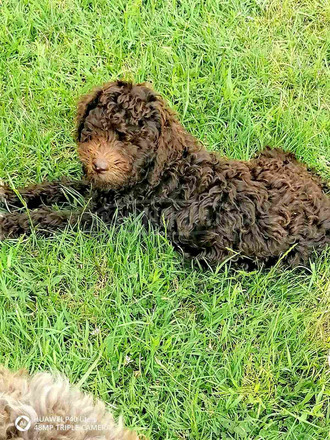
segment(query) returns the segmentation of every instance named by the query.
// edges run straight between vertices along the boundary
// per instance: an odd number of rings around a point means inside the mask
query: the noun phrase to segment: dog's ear
[[[91,110],[97,107],[103,88],[99,87],[88,94],[81,97],[78,103],[77,109],[76,124],[77,129],[76,130],[76,137],[79,142],[80,140],[82,131],[84,126],[85,120]]]
[[[175,113],[170,110],[166,105],[164,101],[161,100],[160,114],[161,116],[161,124],[160,135],[157,142],[156,157],[153,172],[150,178],[151,185],[157,184],[162,177],[163,170],[166,164],[180,157],[185,146],[185,135],[187,134],[177,119]]]

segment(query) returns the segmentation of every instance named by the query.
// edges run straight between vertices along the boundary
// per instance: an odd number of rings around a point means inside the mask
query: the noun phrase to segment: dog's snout
[[[94,171],[98,173],[102,173],[108,171],[109,168],[107,163],[106,160],[102,159],[97,159],[93,161],[93,167]]]

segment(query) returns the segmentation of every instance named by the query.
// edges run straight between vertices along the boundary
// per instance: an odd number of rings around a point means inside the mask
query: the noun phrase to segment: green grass
[[[330,438],[330,381],[327,357],[330,346],[330,251],[318,259],[309,271],[278,269],[248,273],[231,269],[229,264],[210,272],[186,265],[164,237],[143,229],[137,218],[116,229],[101,226],[92,234],[68,230],[47,239],[35,236],[0,243],[0,361],[12,368],[58,369],[110,404],[116,415],[123,414],[126,423],[152,439],[293,439],[309,440]],[[0,5],[0,178],[17,186],[62,176],[79,177],[81,173],[73,139],[75,101],[93,86],[118,77],[151,82],[178,112],[187,129],[203,140],[207,147],[230,157],[246,159],[264,145],[281,146],[318,170],[325,178],[330,178],[330,92],[329,73],[330,51],[330,3],[326,0],[162,0],[1,0]]]

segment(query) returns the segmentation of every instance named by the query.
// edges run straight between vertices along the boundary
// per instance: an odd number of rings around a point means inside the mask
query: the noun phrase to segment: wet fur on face
[[[123,142],[118,139],[112,131],[105,137],[96,137],[86,142],[80,142],[78,145],[78,151],[79,157],[83,165],[86,176],[89,180],[101,187],[105,187],[110,186],[114,188],[123,186],[130,181],[130,177],[133,167],[133,161],[136,154],[137,147],[133,145],[129,147]],[[98,164],[102,165],[97,169]]]

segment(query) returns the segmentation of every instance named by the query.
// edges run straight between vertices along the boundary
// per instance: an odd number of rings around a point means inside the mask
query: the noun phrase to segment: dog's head
[[[160,96],[144,84],[134,85],[130,82],[115,81],[95,90],[81,99],[78,106],[77,127],[78,153],[83,165],[86,177],[99,186],[115,188],[132,185],[146,178],[154,183],[158,180],[165,163],[181,154],[185,147],[185,138],[188,136]]]

